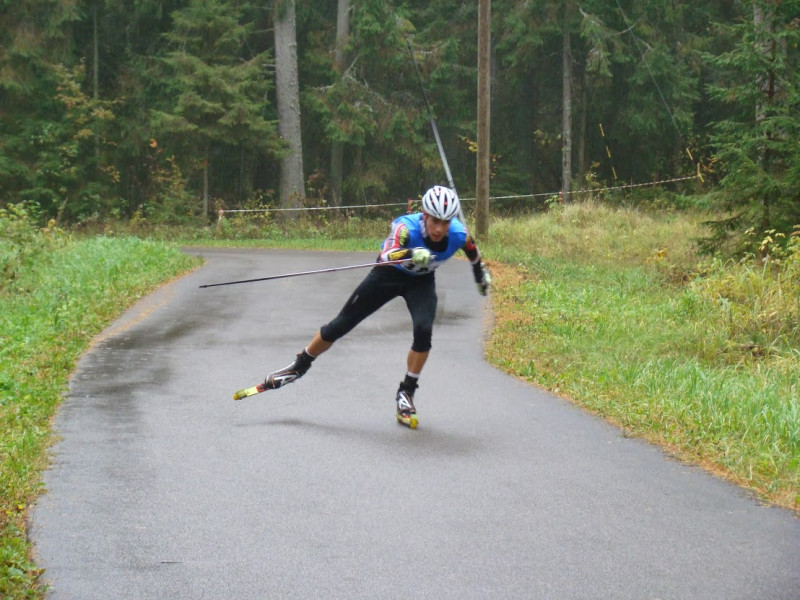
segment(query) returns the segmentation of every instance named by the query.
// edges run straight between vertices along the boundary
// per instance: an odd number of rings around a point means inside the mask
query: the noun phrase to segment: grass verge
[[[39,570],[31,560],[30,545],[26,536],[26,520],[28,508],[41,491],[41,471],[47,466],[47,449],[52,442],[51,419],[66,389],[70,373],[93,337],[135,300],[163,281],[191,268],[197,261],[164,244],[144,241],[133,238],[97,238],[77,240],[53,232],[46,237],[26,235],[26,244],[5,237],[0,248],[6,275],[0,293],[0,490],[0,598],[40,598],[43,592],[38,581]]]
[[[656,442],[673,454],[733,480],[771,502],[800,511],[800,357],[796,328],[798,303],[789,261],[772,269],[742,262],[715,269],[699,268],[690,243],[701,232],[690,220],[672,215],[648,215],[593,206],[572,206],[552,214],[495,224],[487,253],[496,259],[494,299],[495,325],[486,346],[487,359],[507,372],[551,390],[621,426],[629,434]]]

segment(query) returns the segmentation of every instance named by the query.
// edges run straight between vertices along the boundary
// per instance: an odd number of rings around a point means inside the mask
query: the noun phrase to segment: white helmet
[[[460,213],[460,202],[455,192],[449,188],[437,185],[429,189],[422,198],[422,206],[424,212],[436,218],[449,221]]]

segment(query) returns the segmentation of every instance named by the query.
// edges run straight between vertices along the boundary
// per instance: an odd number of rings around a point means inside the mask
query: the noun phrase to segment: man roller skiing
[[[318,331],[292,364],[267,376],[264,385],[265,389],[276,389],[303,376],[317,357],[329,349],[335,341],[347,334],[359,323],[395,297],[403,297],[411,315],[413,327],[413,342],[407,357],[407,372],[396,393],[397,421],[413,429],[417,427],[418,419],[413,400],[420,374],[429,354],[437,302],[434,270],[459,250],[463,250],[471,264],[475,281],[481,294],[485,295],[491,283],[491,275],[482,263],[480,253],[465,225],[457,217],[460,213],[460,203],[454,191],[443,186],[434,186],[426,192],[422,199],[422,212],[399,217],[393,221],[390,234],[384,242],[376,265],[354,291],[337,316]],[[381,262],[404,260],[401,264],[381,266]]]

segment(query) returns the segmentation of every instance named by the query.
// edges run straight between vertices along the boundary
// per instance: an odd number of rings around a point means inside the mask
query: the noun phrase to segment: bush
[[[37,228],[36,222],[38,215],[38,209],[36,205],[16,204],[10,204],[4,208],[0,208],[0,271],[3,275],[0,279],[0,291],[7,291],[18,285],[18,280],[21,272],[48,249],[59,243],[63,233],[56,227],[55,222],[51,220],[47,227],[42,229]]]
[[[742,351],[756,357],[776,353],[791,352],[800,346],[800,224],[787,241],[781,234],[773,231],[765,232],[760,244],[755,244],[758,254],[748,254],[737,262],[716,259],[705,265],[706,275],[693,283],[692,290],[705,300],[717,306],[719,317],[727,322],[730,349]]]

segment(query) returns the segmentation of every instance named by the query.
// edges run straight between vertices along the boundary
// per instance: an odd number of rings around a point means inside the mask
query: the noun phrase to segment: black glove
[[[476,283],[480,294],[485,296],[492,282],[491,274],[487,268],[479,262],[473,266],[473,272]]]

